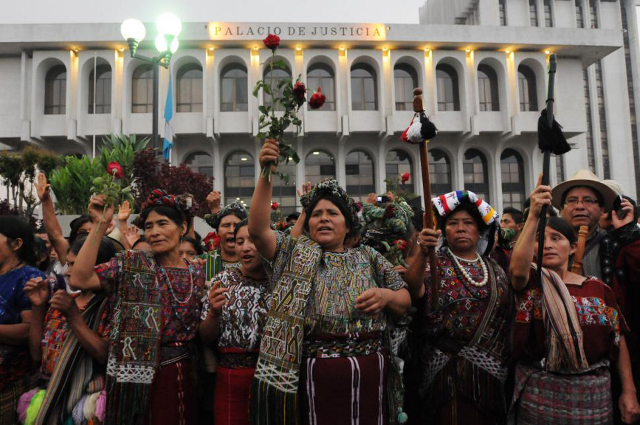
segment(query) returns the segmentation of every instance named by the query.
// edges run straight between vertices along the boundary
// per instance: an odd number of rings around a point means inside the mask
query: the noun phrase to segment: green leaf
[[[275,68],[283,69],[286,70],[286,65],[284,61],[280,59],[281,60],[272,61],[270,64]]]

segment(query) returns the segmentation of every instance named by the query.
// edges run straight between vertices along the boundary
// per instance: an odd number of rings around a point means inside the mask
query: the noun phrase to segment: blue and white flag
[[[173,130],[170,122],[173,116],[172,91],[172,82],[171,75],[169,75],[169,81],[165,107],[164,112],[165,126],[164,130],[163,153],[163,158],[170,162],[171,156],[171,150],[173,146]]]

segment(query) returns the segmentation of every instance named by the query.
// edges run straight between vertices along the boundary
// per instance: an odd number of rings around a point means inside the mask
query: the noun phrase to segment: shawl
[[[120,268],[113,308],[112,327],[107,368],[107,413],[106,422],[115,424],[134,423],[142,418],[146,411],[148,396],[155,373],[159,366],[160,356],[162,301],[162,287],[156,274],[157,268],[152,252],[134,251],[129,250],[115,255]]]
[[[255,425],[282,425],[297,424],[299,420],[298,391],[300,366],[302,358],[302,347],[304,335],[304,324],[307,305],[312,293],[314,280],[323,254],[321,246],[304,236],[292,240],[293,248],[292,254],[288,260],[281,277],[275,284],[270,307],[260,347],[260,352],[251,388],[250,405],[250,422]]]
[[[46,424],[51,420],[50,415],[57,410],[56,406],[61,405],[60,411],[63,417],[69,417],[74,407],[84,394],[87,387],[93,376],[93,359],[84,350],[74,333],[70,332],[65,341],[48,384],[41,407],[34,424]],[[82,313],[82,318],[92,331],[97,332],[104,311],[108,305],[108,298],[103,294],[93,296]]]
[[[543,313],[544,324],[547,332],[547,355],[544,367],[546,371],[555,372],[566,371],[577,372],[586,370],[589,366],[585,356],[583,344],[583,335],[575,305],[567,288],[558,274],[551,270],[542,268],[542,295],[544,308]]]

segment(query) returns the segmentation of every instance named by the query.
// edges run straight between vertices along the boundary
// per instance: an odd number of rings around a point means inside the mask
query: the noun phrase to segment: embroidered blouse
[[[366,246],[357,248],[349,248],[344,253],[324,252],[316,276],[314,290],[309,303],[304,332],[307,337],[320,334],[349,334],[379,332],[386,330],[386,315],[383,311],[376,314],[365,313],[355,308],[356,298],[368,289],[381,287],[393,290],[399,290],[407,286],[401,277],[384,257],[372,248]],[[290,236],[277,231],[276,257],[271,264],[272,282],[276,281],[283,272],[294,245]]]
[[[250,351],[259,349],[263,329],[269,308],[270,296],[270,288],[268,279],[256,280],[247,277],[242,274],[239,268],[233,267],[215,276],[212,284],[229,289],[225,294],[227,302],[221,309],[220,326],[220,333],[217,343],[218,348],[236,348]],[[203,318],[208,314],[209,303],[207,298],[203,312]]]
[[[42,359],[40,369],[40,377],[46,380],[50,379],[55,367],[56,362],[60,354],[71,329],[68,325],[66,317],[58,310],[50,307],[45,315],[42,342]],[[107,307],[101,316],[97,331],[100,338],[108,338],[111,328],[109,318],[109,309]]]
[[[161,291],[162,312],[161,317],[161,346],[165,347],[189,342],[195,339],[200,319],[203,303],[206,298],[204,271],[202,266],[191,262],[188,268],[176,268],[156,266],[155,278]],[[96,266],[95,270],[105,291],[110,294],[117,294],[116,288],[121,282],[124,269],[121,257],[116,256],[109,262]],[[114,315],[119,313],[118,303],[114,302]],[[131,290],[142,290],[142,288],[131,288]]]
[[[24,291],[24,287],[27,281],[36,277],[45,277],[43,273],[34,267],[28,266],[23,266],[8,272],[0,276],[0,325],[9,325],[21,323],[21,312],[31,309],[31,304]],[[0,344],[0,392],[7,386],[11,384],[24,376],[27,371],[29,355],[28,350],[28,344],[19,345]]]
[[[627,326],[622,316],[614,294],[611,288],[595,277],[589,277],[580,285],[566,284],[575,305],[583,334],[583,343],[586,359],[590,365],[605,359],[617,360],[620,337],[627,332]],[[516,292],[517,300],[516,316],[514,334],[514,356],[521,360],[538,362],[546,356],[546,331],[543,320],[542,290],[537,281],[537,274],[532,270],[528,284],[523,290]]]

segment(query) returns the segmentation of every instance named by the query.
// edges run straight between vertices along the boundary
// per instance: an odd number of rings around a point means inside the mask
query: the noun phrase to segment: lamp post
[[[147,33],[144,24],[138,20],[134,19],[128,19],[123,22],[121,26],[121,34],[127,42],[129,47],[131,57],[146,62],[151,63],[153,68],[153,85],[152,138],[154,151],[157,153],[159,142],[158,138],[159,98],[159,67],[168,68],[171,57],[177,50],[179,46],[179,42],[177,37],[181,31],[182,27],[181,21],[173,15],[167,13],[160,16],[157,22],[156,26],[158,33],[155,39],[155,46],[159,53],[156,57],[148,57],[137,53],[138,46]]]

